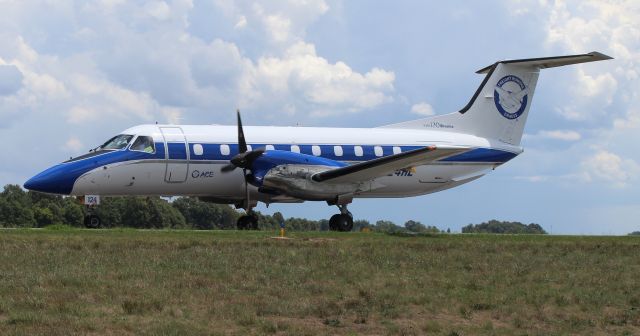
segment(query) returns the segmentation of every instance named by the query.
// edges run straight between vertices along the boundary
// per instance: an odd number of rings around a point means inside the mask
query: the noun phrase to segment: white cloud
[[[582,138],[579,132],[569,130],[542,130],[537,133],[536,137],[538,137],[546,139],[550,139],[566,141],[576,141]]]
[[[640,172],[640,166],[634,161],[630,159],[624,159],[613,153],[603,150],[598,150],[598,152],[582,161],[583,171],[586,175],[588,181],[601,181],[609,183],[615,187],[626,187],[631,181],[635,180]]]
[[[342,62],[330,63],[324,58],[317,55],[315,48],[312,44],[298,42],[286,50],[284,57],[262,57],[246,71],[241,82],[242,106],[256,106],[278,102],[283,106],[289,106],[292,101],[299,101],[303,108],[307,106],[318,115],[326,116],[347,112],[355,112],[375,107],[394,100],[390,93],[394,90],[395,73],[375,68],[364,74],[353,71],[349,66]],[[297,106],[295,109],[288,108],[287,110],[306,110]]]
[[[285,42],[290,39],[291,21],[287,18],[280,15],[268,15],[264,17],[264,23],[270,36],[274,41],[279,42]]]
[[[550,178],[549,176],[539,175],[534,175],[530,176],[515,176],[514,178],[517,180],[522,180],[534,183],[543,182],[545,182],[549,180]]]
[[[246,16],[242,15],[241,15],[238,20],[234,26],[235,29],[242,29],[246,27],[247,25],[247,21]]]
[[[154,1],[148,2],[145,6],[147,13],[151,16],[159,20],[165,20],[169,18],[171,14],[171,10],[169,6],[166,2],[162,1]]]
[[[66,142],[64,146],[64,149],[71,152],[77,152],[84,148],[84,144],[76,137],[70,137]]]
[[[172,107],[164,107],[160,110],[165,117],[167,123],[170,124],[179,124],[181,123],[183,111],[181,109]]]
[[[234,19],[234,26],[236,29],[249,28],[260,31],[266,39],[262,39],[278,47],[287,47],[294,43],[303,41],[306,32],[306,28],[330,9],[325,0],[301,0],[265,1],[236,1],[216,0],[215,3],[219,8],[225,12],[227,16]]]
[[[431,105],[425,102],[421,102],[411,106],[411,112],[417,114],[426,116],[430,116],[435,114],[433,109]]]
[[[89,120],[96,119],[100,116],[89,108],[80,106],[74,106],[68,111],[67,118],[67,122],[71,124],[82,124]]]
[[[539,161],[562,160],[558,154],[567,158],[565,167],[569,170],[562,176],[571,177],[578,182],[605,182],[617,188],[634,184],[639,174],[636,145],[640,140],[640,108],[640,84],[638,80],[640,73],[640,21],[640,8],[637,1],[630,0],[610,1],[581,0],[551,1],[522,0],[509,3],[510,12],[519,19],[533,19],[542,23],[545,45],[550,55],[583,53],[593,51],[599,51],[616,59],[607,61],[578,65],[566,68],[565,75],[552,82],[543,81],[543,86],[551,88],[551,99],[557,113],[569,121],[569,125],[579,125],[582,129],[592,127],[587,133],[571,134],[572,130],[565,130],[560,133],[541,131],[532,137],[563,139],[569,141],[582,140],[556,153],[542,153]],[[543,70],[552,76],[553,71]],[[546,79],[544,72],[540,80]],[[590,147],[596,148],[595,155]]]

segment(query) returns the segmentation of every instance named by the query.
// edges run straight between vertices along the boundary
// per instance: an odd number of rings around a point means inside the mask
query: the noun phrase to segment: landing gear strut
[[[343,205],[337,205],[341,212],[340,214],[336,214],[331,217],[329,221],[329,227],[331,231],[338,231],[347,232],[353,230],[353,218],[351,213],[347,209],[347,204]]]

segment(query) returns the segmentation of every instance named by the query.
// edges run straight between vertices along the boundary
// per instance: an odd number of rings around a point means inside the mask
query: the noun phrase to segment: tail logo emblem
[[[502,116],[508,119],[516,119],[524,112],[528,101],[528,89],[524,83],[519,77],[512,75],[507,75],[499,80],[496,85],[494,92],[494,100],[496,107]]]

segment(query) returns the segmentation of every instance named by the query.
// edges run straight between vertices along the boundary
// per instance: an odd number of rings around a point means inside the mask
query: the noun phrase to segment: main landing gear
[[[343,205],[337,205],[340,210],[341,214],[336,214],[331,217],[329,221],[329,227],[331,231],[338,231],[347,232],[353,230],[353,218],[351,213],[347,209],[347,204]]]
[[[244,215],[238,218],[237,223],[237,229],[240,230],[258,230],[258,217],[253,211],[249,210],[246,215]]]

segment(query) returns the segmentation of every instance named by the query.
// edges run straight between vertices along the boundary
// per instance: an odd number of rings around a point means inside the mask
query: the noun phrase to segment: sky
[[[130,1],[24,1],[0,0],[0,141],[5,144],[0,162],[0,184],[20,184],[40,171],[71,156],[82,154],[130,126],[146,123],[233,124],[236,107],[241,109],[245,125],[291,125],[345,127],[372,127],[460,110],[468,101],[483,78],[473,72],[498,60],[562,55],[599,51],[615,58],[609,61],[542,70],[523,139],[524,153],[483,178],[457,188],[421,197],[397,199],[357,200],[349,207],[356,219],[389,220],[401,224],[410,219],[458,232],[465,225],[494,219],[538,223],[553,234],[625,234],[640,228],[640,80],[640,1],[549,1],[539,0],[463,2],[323,0],[237,1],[222,0]],[[261,206],[260,211],[317,219],[328,218],[337,210],[318,201],[301,204]]]

